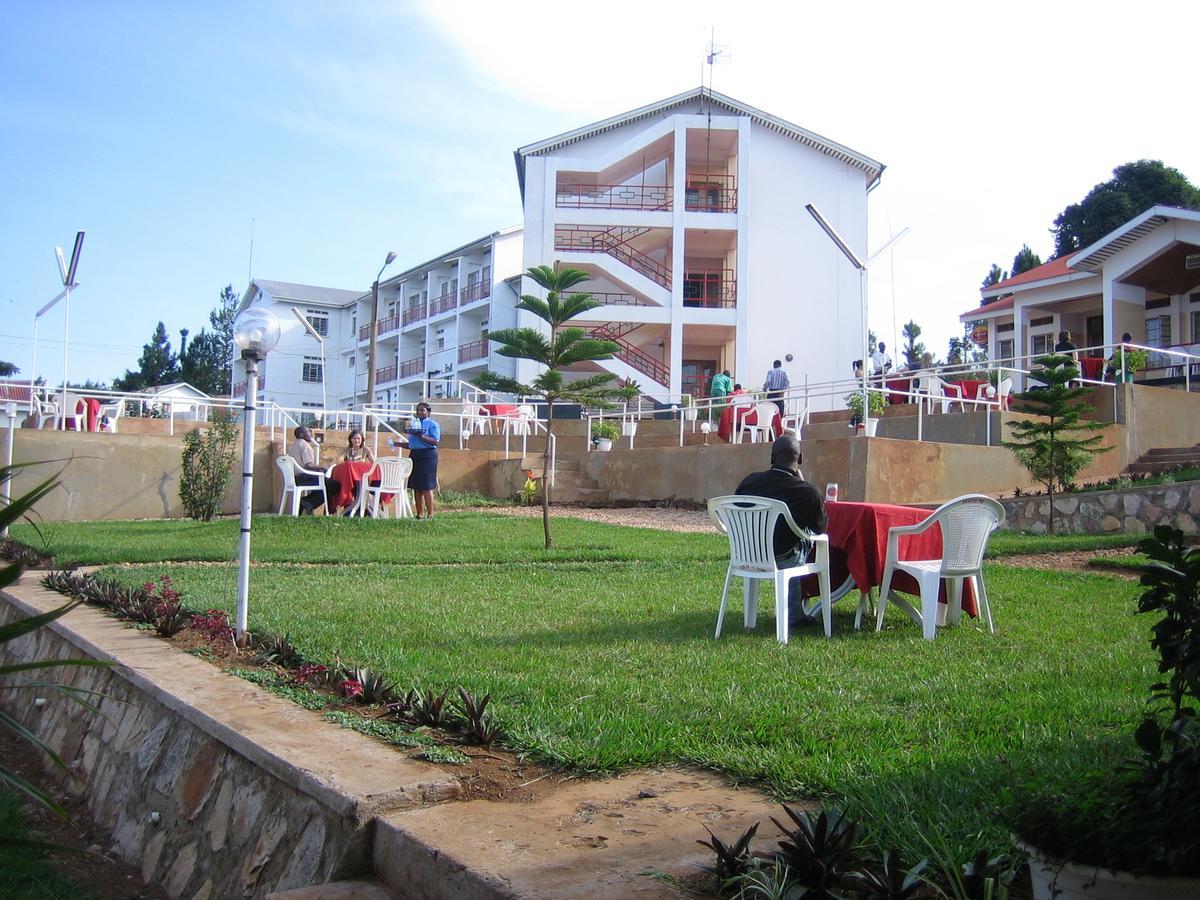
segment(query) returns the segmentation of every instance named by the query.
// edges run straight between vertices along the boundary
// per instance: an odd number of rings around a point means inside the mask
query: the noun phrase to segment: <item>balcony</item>
[[[427,304],[422,303],[409,306],[403,310],[402,317],[402,325],[406,326],[412,323],[420,320],[426,317],[427,313]]]
[[[729,309],[736,307],[736,278],[733,269],[696,269],[688,268],[684,277],[684,296],[683,303],[684,307]]]
[[[448,292],[430,301],[429,306],[429,316],[432,317],[453,309],[457,307],[457,299],[454,292]]]
[[[376,370],[376,384],[378,385],[393,381],[397,379],[397,375],[398,367],[396,363]]]
[[[424,356],[403,361],[399,363],[399,378],[403,379],[417,375],[422,374],[424,366]]]
[[[487,359],[488,353],[488,341],[484,339],[460,345],[458,349],[458,363],[461,364],[475,360]]]
[[[491,289],[491,278],[490,267],[485,267],[482,271],[480,281],[468,284],[460,293],[460,305],[465,305],[472,302],[490,297]]]
[[[688,174],[685,195],[685,209],[689,211],[710,212],[736,212],[737,208],[736,176],[719,174]]]
[[[377,336],[381,336],[398,328],[400,324],[400,318],[398,314],[393,314],[382,319],[378,320],[378,327]],[[357,338],[361,341],[369,340],[370,336],[370,323],[360,327]]]
[[[563,184],[556,187],[556,207],[575,209],[610,209],[660,211],[672,209],[672,191],[670,185],[611,185],[589,184]]]

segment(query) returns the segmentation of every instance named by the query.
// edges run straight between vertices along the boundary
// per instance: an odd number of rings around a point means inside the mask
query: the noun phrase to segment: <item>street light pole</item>
[[[15,430],[17,426],[18,409],[16,402],[9,400],[4,407],[7,429],[5,444],[6,449],[4,461],[5,472],[0,493],[3,500],[3,505],[7,507],[10,501],[10,496]],[[9,529],[6,525],[0,532],[0,538],[7,538]]]
[[[373,282],[369,342],[366,398],[363,406],[370,405],[373,401],[376,373],[377,332],[379,281],[385,268],[394,261],[396,257],[395,251],[389,251],[386,256],[385,261]]]

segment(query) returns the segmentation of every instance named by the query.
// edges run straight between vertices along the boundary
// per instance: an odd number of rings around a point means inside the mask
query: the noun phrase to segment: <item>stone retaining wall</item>
[[[1200,482],[1187,482],[1072,494],[1056,497],[1054,502],[1056,530],[1061,533],[1117,533],[1142,534],[1159,524],[1173,525],[1188,534],[1200,531]],[[1002,500],[1008,518],[1007,527],[1034,533],[1044,533],[1047,529],[1050,502],[1046,496]]]

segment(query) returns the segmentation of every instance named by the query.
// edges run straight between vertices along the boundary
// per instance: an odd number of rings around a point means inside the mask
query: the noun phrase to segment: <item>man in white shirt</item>
[[[319,468],[319,448],[314,439],[311,430],[305,426],[298,426],[294,431],[295,439],[287,454],[296,462],[298,469],[315,470]],[[302,515],[311,515],[317,507],[324,505],[326,499],[315,491],[307,491],[301,496],[300,511]],[[298,485],[314,485],[320,482],[318,476],[307,472],[296,471],[295,480]]]
[[[767,394],[767,399],[775,402],[779,409],[781,417],[786,415],[785,406],[783,398],[784,394],[790,387],[790,380],[787,372],[782,367],[782,362],[777,359],[773,361],[773,367],[768,371],[762,388]]]
[[[871,356],[871,360],[874,374],[879,375],[883,375],[889,372],[892,367],[892,362],[891,357],[887,354],[885,343],[881,342],[877,346],[877,350]]]

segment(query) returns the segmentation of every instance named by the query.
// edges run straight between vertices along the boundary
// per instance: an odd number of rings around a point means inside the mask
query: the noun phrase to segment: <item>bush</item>
[[[238,431],[230,417],[215,418],[206,432],[198,428],[185,435],[179,489],[181,500],[189,517],[208,522],[219,513],[230,476],[230,470],[235,461],[235,447]]]
[[[605,439],[613,441],[619,440],[621,436],[620,428],[615,422],[604,420],[597,420],[592,423],[591,430],[591,436],[592,440],[596,440]]]

